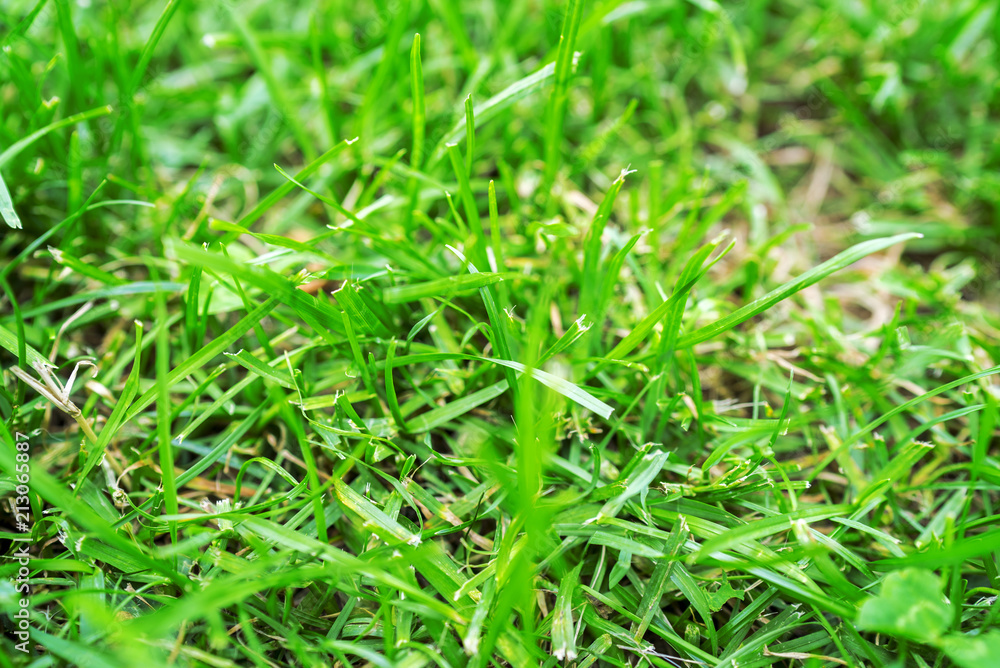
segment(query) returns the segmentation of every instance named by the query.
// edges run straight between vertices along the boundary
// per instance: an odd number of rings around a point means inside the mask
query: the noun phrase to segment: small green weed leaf
[[[741,601],[744,599],[745,591],[734,589],[730,583],[726,582],[716,591],[707,593],[708,607],[713,612],[718,612],[731,598],[737,598]]]
[[[961,668],[994,668],[1000,655],[1000,631],[993,630],[980,636],[971,636],[959,634],[951,634],[941,639],[939,646],[955,664]]]
[[[867,600],[861,607],[857,625],[863,629],[902,637],[924,643],[936,643],[946,631],[951,617],[951,609],[943,596],[939,578],[929,571],[920,569],[908,569],[887,575],[880,594]]]

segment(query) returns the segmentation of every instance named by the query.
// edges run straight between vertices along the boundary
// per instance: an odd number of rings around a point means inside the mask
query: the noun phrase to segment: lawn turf
[[[6,0],[0,21],[0,426],[0,588],[1,666],[718,666],[994,668],[1000,660],[997,422],[1000,384],[1000,1],[824,0],[482,2],[87,2]]]

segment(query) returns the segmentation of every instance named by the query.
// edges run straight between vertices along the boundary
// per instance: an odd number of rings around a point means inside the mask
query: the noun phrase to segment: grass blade
[[[555,63],[550,63],[532,74],[518,80],[484,102],[474,107],[474,116],[477,129],[490,120],[519,101],[548,83],[555,73]],[[432,154],[436,160],[443,155],[446,146],[455,142],[464,136],[466,121],[464,117],[442,137]]]
[[[253,326],[274,309],[278,303],[276,299],[272,298],[257,307],[251,312],[245,316],[224,334],[203,347],[172,370],[164,377],[163,384],[168,389],[197,369],[202,367],[253,328]],[[125,420],[128,421],[132,419],[152,403],[158,395],[160,382],[157,386],[142,394],[128,410]]]
[[[561,163],[561,143],[563,139],[563,125],[569,93],[569,84],[575,68],[575,46],[582,16],[583,0],[568,0],[561,31],[558,51],[555,64],[555,86],[546,111],[546,130],[544,138],[545,165],[541,189],[541,193],[549,193]]]
[[[672,295],[644,318],[609,352],[605,355],[605,359],[621,359],[647,338],[655,326],[672,310],[685,302],[691,289],[713,266],[733,248],[735,242],[731,242],[721,253],[698,273],[692,280],[675,290]],[[678,347],[682,346],[679,341]]]
[[[503,380],[456,400],[410,419],[407,423],[409,431],[416,434],[423,433],[441,426],[498,397],[508,390],[507,381]]]
[[[177,487],[175,478],[171,431],[171,412],[170,385],[168,376],[170,365],[170,349],[167,326],[162,326],[157,329],[156,342],[156,403],[158,447],[162,481],[163,495],[166,513],[175,517],[178,513]],[[155,312],[160,323],[166,323],[166,299],[163,293],[158,291],[155,295]],[[178,537],[176,521],[169,521],[171,542],[176,545]],[[155,281],[156,273],[154,268],[151,273]]]
[[[14,143],[0,154],[0,169],[25,149],[39,139],[53,131],[85,121],[109,115],[114,109],[108,105],[82,112],[49,124]]]
[[[387,304],[397,304],[411,302],[430,297],[439,297],[445,299],[450,299],[457,293],[464,291],[477,289],[500,282],[505,278],[518,276],[514,274],[483,273],[454,276],[422,283],[391,287],[383,291],[383,301]]]
[[[334,158],[346,148],[353,144],[356,139],[346,140],[339,143],[321,155],[295,174],[296,182],[290,181],[283,184],[270,193],[263,199],[249,212],[237,221],[240,226],[246,228],[250,226],[279,201],[296,187],[295,183],[304,181],[319,170],[322,166]],[[226,241],[234,239],[235,235],[230,235]]]
[[[0,174],[0,216],[2,216],[5,222],[10,228],[17,229],[22,229],[21,221],[15,210],[12,199],[6,184],[3,179],[2,174]]]
[[[677,341],[677,348],[683,349],[711,339],[728,330],[765,311],[770,307],[809,286],[873,253],[878,252],[895,244],[923,237],[918,233],[905,233],[886,238],[866,241],[856,245],[763,296],[722,319],[683,336]]]
[[[562,578],[557,594],[554,610],[552,614],[552,655],[560,661],[572,661],[577,657],[576,634],[572,613],[573,605],[573,597],[579,583],[583,563],[580,563]]]
[[[598,269],[602,248],[602,239],[606,225],[611,215],[616,198],[624,184],[626,175],[634,173],[623,169],[605,195],[592,221],[584,241],[584,257],[581,280],[582,284],[579,311],[583,313],[595,313],[598,304],[601,276]],[[604,280],[613,283],[615,279],[610,276],[605,276]],[[594,320],[599,326],[601,321]]]

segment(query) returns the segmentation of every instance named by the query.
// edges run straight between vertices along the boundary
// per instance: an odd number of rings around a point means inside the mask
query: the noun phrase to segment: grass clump
[[[997,500],[998,261],[996,2],[825,4],[780,0],[752,3],[424,3],[79,4],[9,2],[0,57],[0,211],[8,230],[0,241],[0,492],[12,501],[0,524],[3,665],[518,666],[990,666],[1000,652]]]

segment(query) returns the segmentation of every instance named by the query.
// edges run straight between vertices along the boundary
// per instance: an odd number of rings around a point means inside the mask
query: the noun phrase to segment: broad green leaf
[[[729,582],[724,582],[717,591],[707,593],[708,605],[712,612],[717,612],[721,610],[729,600],[736,598],[742,601],[746,592],[741,589],[734,589]]]
[[[995,668],[1000,657],[1000,631],[990,630],[979,635],[957,634],[951,634],[941,639],[938,645],[959,668]]]
[[[883,633],[924,643],[933,643],[939,640],[948,628],[952,617],[951,608],[943,596],[940,578],[930,571],[918,569],[907,569],[889,574],[884,580],[879,594],[866,600],[861,606],[856,625],[865,630]]]

